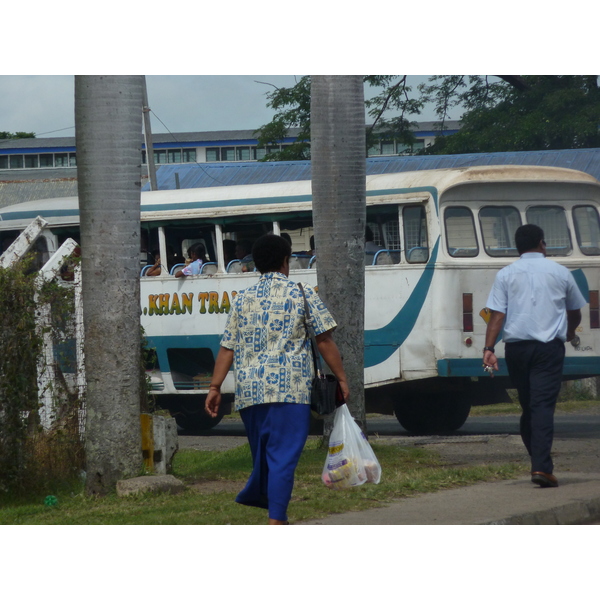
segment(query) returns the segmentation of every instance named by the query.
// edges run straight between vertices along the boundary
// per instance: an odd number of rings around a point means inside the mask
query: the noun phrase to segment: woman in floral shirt
[[[213,417],[217,415],[221,400],[220,387],[232,364],[235,372],[235,409],[239,410],[246,428],[253,459],[253,471],[244,490],[236,497],[237,503],[269,509],[269,524],[287,524],[287,510],[293,487],[295,469],[308,436],[310,420],[310,388],[313,375],[313,364],[309,338],[306,333],[303,299],[298,285],[288,279],[291,248],[288,242],[279,236],[268,234],[258,239],[252,249],[253,259],[262,276],[257,284],[239,293],[233,302],[217,358],[209,393],[206,400],[206,411]],[[336,326],[335,321],[311,286],[303,285],[320,353],[338,379],[345,399],[350,395],[339,351],[331,335]]]

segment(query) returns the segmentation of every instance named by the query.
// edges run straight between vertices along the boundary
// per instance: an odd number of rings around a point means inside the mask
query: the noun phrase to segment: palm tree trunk
[[[358,425],[365,429],[364,378],[364,241],[366,222],[366,155],[363,76],[311,76],[311,152],[313,215],[319,294],[338,323],[335,338],[343,358],[351,394],[348,406]],[[332,427],[330,418],[325,425],[326,436]]]
[[[86,491],[91,494],[105,494],[113,489],[119,479],[138,475],[142,467],[140,420],[140,303],[139,278],[141,165],[143,76],[75,76],[75,113],[82,258],[82,282],[86,384]]]

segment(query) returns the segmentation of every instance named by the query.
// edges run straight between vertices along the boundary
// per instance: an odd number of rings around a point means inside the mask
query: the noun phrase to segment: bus
[[[378,248],[365,253],[364,381],[367,413],[394,414],[404,429],[416,433],[454,431],[466,422],[471,406],[506,401],[510,386],[501,343],[496,347],[501,369],[493,379],[482,369],[482,352],[488,315],[485,304],[497,271],[519,257],[514,244],[514,232],[522,224],[535,223],[544,229],[548,257],[568,267],[588,302],[575,340],[567,345],[564,380],[600,376],[600,278],[600,182],[589,174],[564,168],[504,165],[431,170],[367,176],[366,188],[367,222]],[[309,252],[312,229],[311,181],[296,181],[206,188],[142,192],[140,280],[141,290],[141,321],[152,355],[151,386],[157,405],[170,411],[182,429],[204,429],[216,426],[223,415],[212,419],[204,413],[204,402],[231,303],[237,292],[255,283],[259,276],[251,262],[229,256],[229,240],[251,242],[264,233],[289,234],[292,241],[291,279],[317,286],[318,254]],[[78,198],[60,198],[13,205],[0,210],[0,241],[10,240],[39,215],[49,223],[38,241],[38,252],[50,255],[68,238],[78,239]],[[175,277],[185,262],[189,248],[201,242],[207,254],[201,271],[197,276]],[[231,411],[234,389],[231,373],[223,383],[223,414]],[[155,256],[160,256],[161,270],[157,276],[147,275]]]

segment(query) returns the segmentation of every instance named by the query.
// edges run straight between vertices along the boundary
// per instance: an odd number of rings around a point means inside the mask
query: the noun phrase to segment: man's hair
[[[539,226],[532,224],[527,224],[519,227],[515,233],[515,241],[517,249],[520,254],[536,249],[544,238],[544,232]]]
[[[198,258],[202,259],[204,261],[206,257],[206,253],[205,246],[201,243],[194,243],[188,250],[188,257],[191,258],[192,254],[192,253],[196,254]]]
[[[238,247],[243,250],[244,255],[251,253],[252,249],[252,244],[251,240],[247,239],[242,239],[236,242],[236,248]]]
[[[279,270],[283,265],[285,257],[291,257],[291,246],[285,239],[277,235],[271,234],[266,234],[257,239],[252,248],[252,254],[256,269],[262,273],[273,272]]]

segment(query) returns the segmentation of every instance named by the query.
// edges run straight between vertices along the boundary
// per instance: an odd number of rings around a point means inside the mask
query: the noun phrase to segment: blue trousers
[[[505,358],[511,381],[518,391],[519,401],[523,410],[520,422],[520,433],[524,444],[531,458],[532,471],[539,471],[550,474],[553,472],[553,463],[550,455],[554,432],[554,414],[557,398],[560,391],[565,351],[564,343],[559,338],[550,342],[544,343],[532,340],[505,343]]]
[[[308,436],[310,421],[310,405],[283,403],[266,403],[245,408],[239,411],[246,429],[253,460],[253,470],[245,487],[236,498],[237,503],[268,509],[269,518],[283,521],[287,521],[287,508],[291,498],[294,481],[294,473]]]

